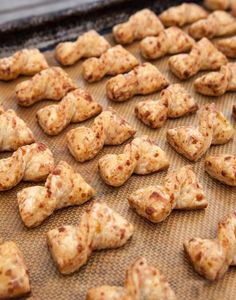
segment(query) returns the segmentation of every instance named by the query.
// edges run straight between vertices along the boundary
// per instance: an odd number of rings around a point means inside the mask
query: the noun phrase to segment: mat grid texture
[[[21,183],[11,190],[0,194],[0,236],[5,240],[14,240],[19,246],[23,253],[29,268],[32,288],[31,296],[36,299],[69,299],[73,300],[84,299],[88,289],[100,285],[123,285],[126,267],[137,257],[142,256],[147,258],[148,262],[163,271],[179,299],[192,300],[236,300],[236,268],[231,267],[222,280],[211,283],[199,276],[193,269],[183,252],[183,242],[193,237],[215,238],[218,220],[236,209],[235,194],[236,189],[223,185],[209,177],[204,171],[203,163],[204,157],[196,163],[191,163],[173,150],[166,142],[166,129],[182,125],[197,125],[197,119],[196,114],[173,120],[169,119],[161,129],[154,130],[142,124],[134,115],[134,107],[136,103],[145,99],[158,99],[160,92],[147,96],[137,96],[124,103],[113,103],[106,98],[105,87],[108,77],[97,83],[89,84],[82,79],[81,70],[82,61],[71,67],[64,68],[80,87],[89,90],[97,101],[102,104],[104,109],[111,106],[137,129],[137,136],[146,135],[155,138],[159,146],[166,151],[170,161],[170,170],[174,170],[187,164],[192,164],[205,189],[209,204],[207,210],[187,211],[173,211],[165,221],[159,224],[153,224],[138,216],[128,205],[127,198],[130,193],[138,188],[156,184],[161,184],[167,173],[166,171],[144,176],[132,175],[125,185],[119,188],[108,187],[102,180],[97,171],[97,163],[99,158],[108,153],[121,153],[125,146],[106,146],[93,160],[83,163],[76,162],[67,149],[65,135],[69,130],[81,125],[90,126],[93,120],[71,125],[56,137],[46,136],[37,124],[35,116],[38,109],[54,102],[50,101],[40,102],[28,108],[23,108],[17,105],[14,93],[15,86],[26,78],[22,77],[10,83],[0,82],[1,100],[5,108],[12,108],[25,120],[34,133],[37,140],[46,143],[52,151],[57,164],[60,160],[65,160],[76,170],[95,188],[97,195],[94,199],[79,207],[71,207],[57,211],[41,225],[34,229],[28,229],[23,225],[18,210],[16,193],[25,187],[33,185],[29,183]],[[111,207],[134,224],[135,228],[134,236],[124,247],[114,250],[95,251],[87,263],[77,272],[69,276],[63,276],[57,270],[52,260],[46,245],[46,232],[53,228],[67,224],[78,224],[82,214],[89,205],[98,198],[102,199]],[[231,115],[232,106],[235,101],[235,94],[230,93],[218,98],[203,97],[195,93],[193,87],[193,80],[202,74],[198,74],[190,80],[183,82],[183,86],[188,89],[195,98],[198,104],[201,105],[215,101],[217,106],[235,126],[235,121]],[[207,154],[228,153],[236,153],[236,136],[227,145],[211,147]],[[169,72],[167,63],[168,57],[153,62],[167,77],[171,83],[181,82]],[[126,47],[142,62],[139,52],[138,42]],[[51,66],[57,64],[53,57],[53,52],[45,52],[46,57]],[[0,153],[0,158],[8,157],[11,153]],[[109,34],[107,38],[114,44]]]

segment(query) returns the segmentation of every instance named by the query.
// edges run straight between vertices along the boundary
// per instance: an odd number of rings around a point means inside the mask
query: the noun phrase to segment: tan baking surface
[[[22,108],[17,106],[14,96],[14,89],[17,83],[26,78],[21,78],[11,83],[0,83],[1,99],[5,108],[13,108],[27,123],[33,131],[38,141],[45,142],[53,152],[57,162],[62,159],[67,161],[86,178],[97,191],[97,198],[101,197],[107,204],[125,217],[135,225],[135,233],[132,239],[122,248],[115,250],[107,250],[94,253],[85,266],[71,276],[63,276],[59,274],[50,256],[46,245],[45,234],[48,230],[63,224],[78,224],[81,215],[89,203],[79,207],[73,207],[60,210],[46,220],[41,226],[30,230],[24,227],[19,216],[16,195],[18,191],[31,184],[22,183],[10,191],[0,194],[0,237],[16,241],[22,250],[29,268],[32,288],[32,295],[40,299],[73,299],[80,300],[85,298],[85,294],[88,289],[97,285],[122,285],[124,280],[126,267],[138,256],[145,256],[149,262],[164,272],[179,299],[230,300],[236,299],[236,268],[231,267],[222,280],[215,283],[209,283],[195,273],[185,257],[183,250],[183,241],[196,236],[214,238],[216,231],[216,227],[219,219],[236,209],[235,188],[226,187],[210,178],[203,170],[203,159],[194,164],[194,168],[203,183],[209,202],[209,206],[206,210],[192,211],[174,211],[166,221],[157,225],[147,222],[132,211],[127,202],[127,196],[136,189],[148,185],[161,183],[167,171],[145,176],[132,176],[125,185],[119,188],[108,187],[101,179],[97,171],[97,162],[99,158],[108,153],[120,153],[125,145],[104,148],[94,160],[84,163],[77,163],[67,150],[65,136],[67,131],[79,125],[71,125],[56,137],[49,137],[44,134],[36,122],[35,115],[38,109],[53,102],[47,101],[38,103],[29,108]],[[81,88],[87,88],[104,108],[111,106],[137,128],[137,136],[146,134],[156,139],[158,143],[168,154],[171,164],[171,169],[176,169],[190,162],[178,154],[168,145],[165,138],[166,130],[175,126],[197,124],[196,114],[176,120],[168,120],[163,128],[156,130],[150,129],[137,120],[134,114],[135,103],[144,99],[157,99],[159,93],[144,97],[139,96],[123,103],[115,103],[106,99],[105,88],[106,78],[98,83],[88,84],[81,78],[81,62],[76,65],[65,69],[78,84]],[[215,100],[217,106],[235,126],[231,113],[236,94],[231,93],[219,98],[213,98],[203,97],[193,92],[192,79],[183,84],[195,97],[199,104],[209,103]],[[236,153],[236,136],[233,141],[223,146],[213,146],[207,153]],[[174,83],[180,81],[169,72],[167,65],[167,58],[152,62]],[[140,59],[138,47],[138,43],[126,47]],[[57,64],[49,51],[46,55],[51,65]],[[92,119],[81,125],[91,125]],[[1,154],[0,159],[10,154]]]

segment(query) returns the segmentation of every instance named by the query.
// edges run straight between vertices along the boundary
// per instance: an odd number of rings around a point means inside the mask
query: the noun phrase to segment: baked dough
[[[109,185],[117,187],[123,185],[130,177],[134,173],[143,175],[148,174],[159,171],[165,169],[169,168],[169,161],[167,157],[165,152],[159,147],[157,145],[154,140],[147,136],[143,136],[134,139],[134,140],[125,146],[123,153],[119,154],[108,154],[99,159],[98,164],[98,168],[101,176],[104,181]]]
[[[52,153],[46,145],[42,143],[34,143],[34,144],[23,146],[13,153],[11,157],[6,158],[0,160],[0,191],[8,190],[12,188],[18,184],[21,180],[25,181],[36,182],[45,180],[52,169],[54,164],[54,161]]]
[[[170,144],[176,151],[192,161],[196,161],[202,157],[212,144],[216,145],[223,144],[227,143],[233,136],[234,132],[233,128],[229,122],[220,111],[217,110],[215,104],[214,103],[203,106],[198,112],[199,122],[198,127],[186,126],[182,126],[175,128],[167,130],[167,140]]]
[[[169,118],[177,118],[186,115],[186,114],[195,112],[198,108],[198,106],[193,98],[185,89],[181,84],[172,84],[166,89],[161,92],[160,99],[156,101],[151,100],[147,100],[139,102],[135,107],[135,113],[137,117],[145,124],[153,128],[160,128],[165,122]]]
[[[215,239],[209,239],[193,238],[188,241],[184,243],[184,247],[185,251],[189,258],[194,268],[199,274],[203,276],[207,279],[213,281],[222,278],[227,271],[230,265],[235,267],[236,263],[235,249],[236,235],[236,212],[232,213],[232,214],[220,221],[218,225],[217,236]]]
[[[17,198],[21,217],[24,223],[28,227],[35,227],[39,225],[56,210],[66,207],[76,205],[80,205],[91,199],[95,194],[94,190],[83,178],[80,174],[75,172],[69,164],[64,161],[60,161],[58,165],[54,168],[47,178],[45,186],[35,186],[26,188],[17,193]]]
[[[43,128],[44,132],[50,135],[56,135],[58,134],[71,123],[79,123],[99,114],[102,110],[102,106],[93,99],[92,95],[88,91],[81,89],[77,89],[70,92],[56,105],[52,105],[41,108],[37,113],[37,118],[39,125]]]
[[[215,42],[215,44],[219,51],[220,51],[226,55],[227,57],[232,58],[236,58],[236,36],[231,37],[222,39],[221,39]]]
[[[17,298],[25,295],[29,293],[31,289],[30,287],[29,272],[24,260],[23,254],[15,243],[11,241],[5,242],[0,242],[0,283],[1,281],[0,288],[0,299],[8,299],[17,297]]]
[[[189,28],[188,31],[191,36],[195,39],[200,39],[204,37],[206,37],[210,39],[214,37],[216,37],[235,34],[236,32],[236,19],[230,14],[226,12],[222,11],[216,11],[209,15],[207,19],[197,21],[197,22],[192,24]]]
[[[22,82],[17,85],[15,90],[18,103],[22,106],[29,106],[39,101],[46,99],[58,101],[62,99],[69,91],[76,89],[76,85],[73,81],[65,71],[59,67],[52,67],[42,71],[34,76],[32,79]]]
[[[236,91],[236,63],[229,63],[226,65],[222,66],[220,70],[217,72],[211,72],[196,79],[194,83],[194,87],[197,92],[204,95],[213,96],[220,96],[224,94],[228,91]]]
[[[104,249],[111,249],[121,247],[130,239],[133,234],[134,228],[132,224],[110,208],[105,203],[95,202],[85,212],[82,216],[78,226],[67,225],[51,230],[47,234],[47,242],[52,256],[59,270],[63,274],[70,274],[80,269],[85,264],[86,264],[93,251]]]
[[[48,64],[43,54],[37,49],[24,49],[19,51],[18,51],[13,55],[9,57],[1,58],[0,61],[0,80],[2,80],[7,81],[16,79],[18,76],[23,75],[28,75],[26,76],[34,75],[39,72],[43,70],[48,68]]]
[[[0,105],[0,152],[3,151],[14,151],[18,149],[20,147],[29,144],[33,143],[35,140],[34,136],[31,130],[30,129],[22,119],[16,115],[15,111],[11,109],[6,110],[6,112]]]
[[[162,22],[166,27],[173,26],[183,27],[185,25],[193,23],[201,19],[207,18],[208,14],[202,7],[196,4],[192,3],[183,3],[182,5],[176,6],[171,7],[160,14],[159,17]]]
[[[71,153],[79,162],[83,162],[90,159],[94,158],[103,147],[105,145],[119,145],[121,144],[133,136],[137,131],[126,121],[120,116],[110,107],[109,109],[103,112],[95,118],[94,122],[90,128],[82,126],[71,130],[67,134],[67,145]]]
[[[111,47],[108,41],[104,37],[100,35],[94,30],[91,30],[78,37],[75,42],[65,42],[58,44],[55,50],[55,56],[58,61],[63,65],[72,65],[82,58],[98,57],[100,56]]]
[[[213,10],[234,10],[232,11],[236,12],[236,4],[235,0],[204,0],[204,4],[208,9]]]
[[[223,154],[219,154],[217,155],[212,155],[208,156],[205,160],[205,169],[208,174],[214,178],[230,186],[236,186],[236,155]]]
[[[142,10],[137,12],[133,15],[131,16],[127,22],[119,24],[113,27],[113,35],[117,43],[122,44],[127,44],[131,43],[136,40],[140,40],[148,36],[154,36],[161,32],[164,28],[162,24],[159,19],[154,12],[148,9],[144,9]]]
[[[173,209],[189,210],[196,209],[202,209],[207,207],[208,203],[202,186],[193,170],[192,166],[187,165],[177,170],[170,172],[165,179],[163,185],[154,185],[139,189],[134,192],[127,198],[130,205],[135,211],[138,214],[154,223],[158,223],[164,221],[169,216]]]
[[[108,286],[105,285],[98,287],[93,288],[89,290],[86,296],[86,300],[152,300],[177,300],[176,296],[174,292],[171,288],[164,275],[156,268],[148,264],[145,258],[141,257],[135,260],[128,268],[126,272],[126,276],[125,283],[124,287]]]
[[[149,59],[156,59],[164,56],[169,54],[171,55],[190,51],[195,43],[195,41],[184,31],[177,27],[171,27],[162,31],[156,37],[152,36],[153,37],[147,37],[141,41],[140,46],[140,50],[143,57]]]
[[[139,63],[135,56],[128,51],[120,45],[117,45],[108,49],[106,52],[102,54],[100,58],[90,58],[85,61],[82,65],[82,73],[85,80],[89,82],[93,82],[101,80],[105,75],[115,75],[128,72]]]
[[[170,57],[168,62],[170,70],[179,78],[183,80],[187,79],[193,76],[202,70],[217,70],[223,65],[227,64],[227,59],[224,54],[219,51],[207,38],[202,38],[199,42],[195,44],[189,54],[180,54]]]
[[[131,98],[135,95],[139,94],[140,95],[146,95],[161,90],[169,85],[169,81],[165,77],[155,66],[149,63],[144,63],[141,65],[136,66],[133,70],[126,74],[120,74],[114,77],[107,81],[106,87],[106,91],[107,97],[111,100],[119,102],[125,101]]]

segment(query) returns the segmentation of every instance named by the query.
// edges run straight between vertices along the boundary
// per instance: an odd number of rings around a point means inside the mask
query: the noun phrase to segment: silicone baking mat
[[[0,82],[1,100],[5,108],[14,108],[18,115],[24,119],[33,131],[37,140],[44,142],[49,146],[55,156],[56,164],[60,160],[65,160],[75,168],[97,191],[96,198],[81,206],[68,208],[57,211],[41,225],[34,229],[28,229],[23,225],[18,212],[16,193],[25,187],[32,184],[21,183],[11,190],[0,194],[0,235],[4,240],[15,240],[24,254],[30,273],[32,291],[31,295],[37,299],[84,299],[87,290],[92,287],[104,284],[111,285],[123,285],[126,267],[138,256],[145,256],[149,263],[159,268],[166,276],[177,295],[178,299],[190,300],[195,299],[203,300],[236,299],[236,268],[231,267],[222,280],[212,283],[208,282],[195,272],[184,254],[183,247],[184,241],[197,236],[209,238],[215,238],[217,223],[223,217],[236,209],[235,188],[227,187],[212,179],[204,172],[203,163],[203,158],[198,162],[193,164],[194,169],[203,184],[210,204],[206,210],[190,211],[173,211],[165,221],[159,224],[152,224],[134,213],[127,203],[127,198],[130,193],[138,188],[161,183],[168,172],[166,171],[144,176],[133,175],[126,184],[119,188],[108,187],[101,179],[97,171],[97,163],[99,158],[108,153],[121,153],[125,145],[106,147],[93,160],[83,163],[76,162],[67,149],[65,136],[67,131],[80,125],[78,124],[71,125],[58,136],[52,137],[45,135],[37,124],[35,116],[38,109],[52,103],[52,101],[44,101],[27,108],[18,107],[14,94],[15,85],[26,79],[22,77],[17,80],[7,83]],[[81,216],[87,206],[98,198],[102,198],[107,204],[135,225],[135,232],[133,237],[124,247],[114,250],[107,250],[94,252],[88,263],[77,272],[68,276],[61,275],[57,270],[47,248],[45,234],[51,229],[64,224],[78,224]],[[105,108],[111,106],[137,129],[137,136],[148,135],[156,140],[161,148],[166,151],[171,162],[170,170],[175,169],[190,163],[171,148],[166,141],[166,129],[182,125],[197,125],[197,118],[195,114],[175,120],[168,120],[161,129],[153,130],[142,124],[134,115],[134,107],[136,103],[145,99],[158,99],[159,93],[146,96],[138,96],[124,103],[113,103],[106,98],[105,87],[108,77],[97,83],[89,84],[82,79],[81,70],[81,61],[75,65],[64,69],[75,80],[79,87],[88,89],[99,103]],[[222,97],[216,98],[203,97],[194,92],[192,82],[200,74],[182,84],[192,93],[199,105],[215,101],[217,106],[235,126],[235,121],[231,115],[235,94],[229,93]],[[236,137],[227,144],[222,146],[212,146],[207,153],[235,153],[236,147]],[[172,84],[180,81],[168,71],[167,57],[153,62],[167,77]],[[137,42],[127,48],[142,62]],[[46,57],[51,66],[57,64],[53,57],[53,52],[45,52]],[[89,120],[81,124],[89,127],[93,120]],[[5,154],[1,153],[0,158],[7,157],[11,153]],[[106,37],[113,43],[111,36]]]

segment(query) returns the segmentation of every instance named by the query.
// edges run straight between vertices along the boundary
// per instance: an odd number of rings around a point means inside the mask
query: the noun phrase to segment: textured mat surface
[[[59,274],[49,254],[46,244],[45,235],[48,230],[64,224],[78,224],[83,211],[91,202],[79,207],[73,207],[57,211],[40,226],[30,230],[24,227],[19,216],[16,195],[18,191],[31,184],[22,183],[10,191],[0,194],[0,236],[4,239],[15,240],[23,252],[30,272],[32,295],[38,299],[84,299],[87,290],[92,287],[103,284],[114,285],[123,285],[126,267],[138,256],[145,256],[149,262],[164,272],[179,299],[217,300],[221,299],[232,300],[236,298],[236,268],[230,268],[222,280],[214,283],[209,283],[194,272],[183,252],[183,242],[195,236],[214,238],[218,221],[236,208],[235,195],[236,189],[225,186],[214,180],[204,173],[203,164],[203,159],[193,165],[204,186],[209,202],[209,206],[206,210],[192,211],[174,211],[164,222],[157,225],[148,222],[140,217],[131,210],[127,202],[127,198],[130,193],[140,187],[162,183],[167,171],[145,176],[132,176],[125,185],[119,188],[108,187],[101,179],[97,171],[97,160],[106,153],[120,153],[125,146],[105,147],[94,160],[81,164],[75,161],[67,149],[65,137],[67,131],[79,125],[71,125],[56,137],[49,137],[44,134],[36,122],[35,115],[38,109],[53,102],[48,101],[40,102],[29,108],[22,108],[17,105],[14,96],[14,89],[17,83],[27,78],[21,78],[11,83],[0,83],[1,100],[5,108],[13,108],[27,123],[33,131],[38,141],[45,142],[53,152],[57,163],[61,159],[65,160],[84,176],[89,183],[97,190],[97,198],[102,198],[107,204],[126,218],[135,225],[135,233],[133,237],[124,247],[119,249],[94,252],[88,263],[77,272],[69,276],[63,276]],[[175,169],[190,163],[173,150],[166,142],[166,130],[175,126],[197,124],[196,114],[175,120],[168,120],[162,128],[157,130],[150,129],[137,120],[134,114],[135,103],[144,99],[158,99],[159,93],[144,97],[139,96],[123,103],[113,103],[106,98],[105,85],[108,77],[98,83],[88,84],[81,78],[81,61],[74,66],[65,69],[80,87],[88,89],[104,108],[111,106],[137,129],[137,136],[146,134],[156,139],[160,147],[167,151],[171,164],[170,169]],[[196,99],[199,105],[215,101],[217,106],[236,127],[231,112],[236,94],[228,93],[224,97],[215,98],[203,97],[194,92],[192,84],[196,77],[183,83]],[[213,146],[207,153],[236,153],[236,136],[228,144],[221,146]],[[169,78],[172,83],[180,81],[168,71],[167,58],[152,62]],[[140,59],[138,47],[138,42],[126,48]],[[56,64],[52,52],[47,52],[46,56],[51,66]],[[5,154],[0,153],[0,158],[7,157],[11,153]],[[93,120],[81,124],[89,126]]]

